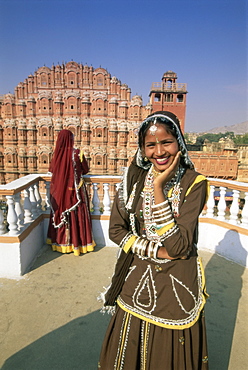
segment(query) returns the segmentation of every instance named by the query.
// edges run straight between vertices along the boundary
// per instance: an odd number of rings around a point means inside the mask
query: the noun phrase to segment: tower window
[[[181,103],[182,101],[183,103],[183,95],[181,94],[179,95],[177,95],[177,102]]]
[[[160,102],[161,98],[161,95],[159,94],[155,94],[154,101],[156,102]]]
[[[166,94],[165,98],[166,102],[173,102],[173,95],[171,94]]]

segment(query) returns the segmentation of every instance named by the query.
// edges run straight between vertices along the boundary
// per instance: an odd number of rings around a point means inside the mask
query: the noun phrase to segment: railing
[[[50,182],[51,176],[47,174],[39,175],[29,175],[16,180],[6,185],[0,185],[0,192],[1,203],[0,212],[0,235],[11,236],[21,234],[23,230],[42,214],[50,214],[50,208],[49,200],[50,194]],[[206,218],[210,218],[229,223],[245,229],[248,229],[248,184],[239,182],[215,179],[210,178],[210,194],[205,208],[201,216]],[[86,175],[85,180],[87,189],[91,203],[91,211],[92,217],[109,216],[113,200],[120,181],[121,176],[102,176]],[[216,191],[220,192],[216,198]]]
[[[177,92],[179,91],[186,92],[187,86],[185,83],[172,83],[166,82],[168,83],[160,82],[154,82],[151,87],[151,91],[172,91]]]
[[[36,219],[42,214],[50,214],[50,205],[49,201],[50,195],[50,185],[51,175],[44,174],[42,175],[28,175],[18,179],[6,185],[0,185],[0,197],[1,201],[0,208],[0,235],[13,236],[20,234]],[[120,181],[121,176],[93,176],[87,175],[84,177],[91,204],[91,212],[92,216],[109,216],[112,202]]]
[[[225,221],[235,225],[238,225],[244,228],[248,228],[248,184],[240,182],[235,181],[209,178],[210,186],[210,192],[208,200],[205,208],[202,215],[209,218],[215,218],[220,221]]]

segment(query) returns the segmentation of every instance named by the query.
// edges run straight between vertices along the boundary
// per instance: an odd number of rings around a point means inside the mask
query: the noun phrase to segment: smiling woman
[[[206,300],[204,271],[197,253],[198,219],[206,200],[208,187],[206,178],[195,171],[192,162],[190,161],[177,117],[169,112],[157,112],[148,117],[141,125],[139,131],[139,147],[133,161],[124,177],[113,205],[110,221],[110,238],[122,248],[110,287],[105,293],[104,309],[114,313],[103,343],[99,364],[99,369],[125,369],[129,370],[146,369],[156,369],[179,370],[184,369],[199,370],[208,369],[208,361],[206,339],[205,322],[203,310]]]
[[[169,133],[163,125],[158,124],[154,125],[154,123],[150,128],[145,138],[144,149],[143,149],[146,157],[154,166],[157,171],[162,172],[170,166],[175,159],[175,157],[179,150],[178,144],[176,139],[173,135]],[[155,126],[156,130],[153,129]]]

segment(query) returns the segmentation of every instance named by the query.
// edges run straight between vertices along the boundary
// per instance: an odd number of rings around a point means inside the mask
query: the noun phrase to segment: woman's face
[[[156,170],[162,172],[168,168],[172,163],[176,155],[179,150],[179,147],[176,138],[171,134],[167,132],[163,124],[156,124],[157,130],[152,135],[149,128],[145,137],[144,144],[144,148],[143,148],[145,155],[151,163],[153,163]]]

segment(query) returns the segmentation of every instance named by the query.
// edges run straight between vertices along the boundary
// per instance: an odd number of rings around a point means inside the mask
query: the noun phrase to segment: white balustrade
[[[100,212],[100,200],[98,194],[98,183],[94,183],[92,184],[93,186],[93,199],[92,197],[93,210],[92,214],[94,215],[98,215],[102,214]]]
[[[108,183],[104,183],[103,186],[104,191],[103,204],[103,214],[106,215],[110,215],[111,207],[111,200],[109,194],[109,185]]]
[[[239,223],[239,199],[240,191],[236,190],[233,190],[233,194],[232,196],[233,198],[232,203],[230,209],[230,222],[235,224]]]
[[[0,235],[2,235],[6,233],[6,228],[4,222],[4,214],[2,209],[0,209]]]
[[[218,214],[217,218],[222,221],[226,220],[225,219],[226,207],[225,194],[226,196],[226,188],[224,187],[220,187],[220,199],[218,203]]]
[[[21,204],[21,195],[22,194],[18,193],[14,195],[15,205],[15,209],[18,220],[17,222],[19,231],[24,225],[24,212],[23,208]]]
[[[32,212],[31,213],[32,206],[29,195],[30,195],[29,189],[27,188],[28,189],[24,189],[24,221],[25,223],[29,223],[33,221]]]
[[[45,197],[45,210],[49,211],[51,210],[50,201],[50,183],[49,181],[45,181],[46,194]]]
[[[9,184],[0,186],[0,195],[3,189],[2,197],[6,197],[7,205],[7,218],[8,230],[6,228],[4,211],[0,209],[0,235],[4,235],[9,229],[8,235],[15,235],[23,230],[23,228],[33,222],[42,212],[48,213],[50,210],[50,182],[47,175],[43,177],[40,175],[28,175]],[[211,184],[209,197],[207,203],[207,208],[202,217],[213,218],[246,228],[248,227],[248,185],[241,183],[241,191],[237,189],[240,183],[216,179],[209,179]],[[85,180],[92,206],[92,215],[104,215],[109,216],[111,212],[111,204],[120,184],[120,177],[114,178],[110,176],[92,176],[88,175]],[[47,192],[43,195],[44,211],[42,211],[42,198],[40,192],[39,181],[43,181]],[[232,190],[232,203],[230,207],[230,216],[228,205],[226,202],[226,190]],[[215,190],[220,190],[220,198],[216,206],[215,194]],[[240,208],[240,197],[245,198],[244,206]],[[234,190],[232,187],[232,183],[234,183]],[[8,188],[10,191],[8,195]]]
[[[18,218],[15,209],[15,205],[14,196],[12,195],[8,195],[6,196],[8,208],[7,219],[7,221],[9,225],[9,235],[14,235],[18,234],[18,224],[17,226]]]
[[[37,201],[35,197],[34,190],[34,185],[31,185],[29,188],[30,196],[31,208],[31,212],[33,216],[33,217],[35,220],[38,216]]]
[[[42,200],[39,190],[39,184],[37,183],[35,184],[34,185],[34,195],[36,200],[37,206],[37,212],[39,216],[42,212]]]
[[[248,192],[245,192],[245,203],[242,210],[242,220],[241,218],[242,225],[243,227],[248,228]]]
[[[214,215],[214,211],[215,203],[214,196],[215,186],[211,185],[210,186],[210,191],[209,196],[207,202],[207,208],[206,217],[212,218]]]

